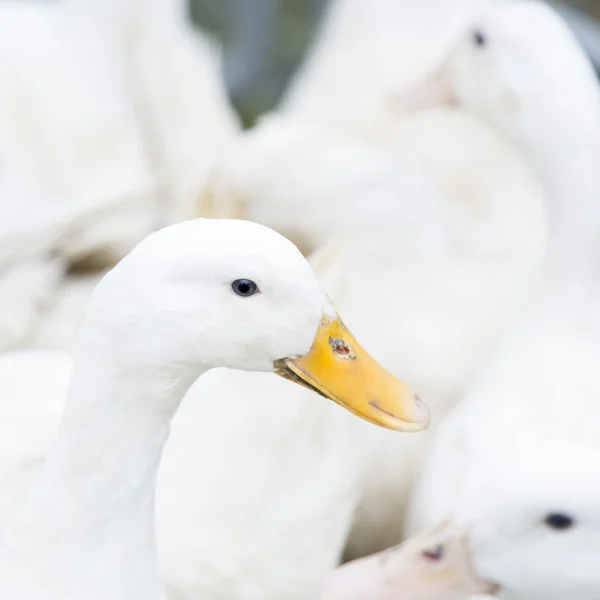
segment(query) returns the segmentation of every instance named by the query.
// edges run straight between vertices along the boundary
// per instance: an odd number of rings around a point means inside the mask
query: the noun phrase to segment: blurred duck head
[[[503,2],[484,3],[481,9],[460,32],[450,50],[437,66],[420,80],[396,90],[393,101],[394,109],[402,111],[449,104],[456,105],[482,117],[518,143],[526,145],[539,144],[550,136],[585,136],[599,128],[600,95],[594,70],[584,51],[562,18],[545,3],[534,1],[507,0]]]

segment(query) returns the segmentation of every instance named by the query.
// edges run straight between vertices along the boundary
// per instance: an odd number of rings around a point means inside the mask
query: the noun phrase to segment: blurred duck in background
[[[424,174],[440,196],[452,243],[470,253],[505,254],[510,247],[519,255],[540,250],[540,193],[538,179],[513,146],[480,119],[457,107],[440,107],[417,114],[393,112],[386,100],[391,90],[422,75],[446,53],[454,37],[477,7],[495,0],[428,0],[421,2],[406,0],[376,0],[367,4],[358,0],[334,0],[330,4],[316,39],[303,66],[297,72],[279,107],[279,112],[289,118],[319,122],[346,133],[351,133],[384,149],[405,170],[410,169]],[[520,215],[516,217],[508,202],[520,207]],[[530,247],[523,247],[530,240]]]
[[[561,18],[543,3],[510,1],[483,13],[460,39],[449,57],[421,87],[421,99],[452,96],[467,109],[477,112],[516,141],[539,171],[547,200],[550,229],[548,252],[523,315],[456,410],[439,429],[413,499],[408,524],[412,532],[446,517],[471,525],[473,561],[479,573],[501,584],[504,598],[592,600],[600,588],[600,493],[598,425],[600,418],[597,366],[600,359],[599,279],[600,201],[600,90],[592,65]]]
[[[344,233],[350,227],[365,227],[365,211],[360,209],[352,222],[353,194],[349,197],[337,173],[343,169],[347,177],[365,171],[360,188],[365,195],[376,186],[377,173],[366,179],[371,159],[361,168],[360,157],[340,152],[341,145],[362,146],[365,153],[379,153],[397,169],[397,194],[413,197],[420,178],[437,198],[450,241],[457,250],[491,256],[514,251],[516,256],[539,253],[542,245],[541,196],[538,179],[517,149],[485,122],[458,107],[439,107],[424,112],[400,115],[388,105],[390,91],[428,71],[432,64],[444,53],[469,14],[485,0],[428,0],[416,3],[409,0],[377,0],[367,3],[356,0],[332,1],[317,39],[277,110],[241,136],[237,145],[218,162],[200,207],[216,205],[228,215],[234,207],[248,218],[269,225],[293,240],[307,254],[331,240],[332,232]],[[316,173],[312,185],[298,181],[303,169],[309,170],[307,159],[328,167]],[[270,164],[279,176],[290,176],[293,186],[276,185],[266,166]],[[368,223],[385,220],[375,208]],[[415,210],[416,199],[404,211]],[[347,216],[339,218],[341,204]],[[378,205],[376,190],[372,204]]]
[[[196,202],[212,161],[238,132],[238,120],[228,103],[220,72],[220,56],[214,44],[194,32],[186,19],[186,2],[93,0],[64,0],[55,3],[29,2],[4,2],[0,7],[0,140],[2,155],[8,157],[2,172],[3,197],[11,199],[10,230],[20,221],[19,240],[36,239],[37,259],[34,265],[22,251],[12,251],[0,284],[10,322],[0,324],[4,349],[33,342],[52,347],[69,347],[81,314],[81,300],[86,299],[98,279],[56,278],[73,267],[92,271],[112,266],[150,230],[196,215]],[[18,311],[26,312],[29,318],[13,319]],[[10,249],[14,235],[1,244]],[[34,294],[35,281],[45,293]]]

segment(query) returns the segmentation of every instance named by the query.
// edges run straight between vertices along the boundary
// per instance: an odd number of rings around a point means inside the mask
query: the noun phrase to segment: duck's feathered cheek
[[[275,372],[281,376],[309,388],[325,397],[333,400],[353,413],[372,423],[391,429],[403,431],[421,431],[429,425],[429,412],[426,406],[410,388],[387,371],[361,347],[339,317],[333,318],[323,315],[310,350],[307,354],[294,358],[286,358],[275,361]]]

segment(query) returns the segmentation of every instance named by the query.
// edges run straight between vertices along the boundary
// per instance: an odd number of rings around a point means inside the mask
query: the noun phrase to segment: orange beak
[[[420,431],[428,427],[430,419],[427,407],[409,387],[386,370],[361,347],[339,317],[333,318],[323,315],[310,351],[304,356],[276,360],[276,371],[279,375],[303,385],[334,401],[356,415],[372,423],[389,429],[411,432]]]

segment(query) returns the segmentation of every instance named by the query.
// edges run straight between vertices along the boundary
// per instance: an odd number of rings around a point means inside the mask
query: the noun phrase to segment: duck
[[[357,191],[348,190],[349,185],[360,185],[364,194],[371,193],[373,206],[379,207],[383,192],[375,186],[394,185],[401,196],[436,197],[454,247],[466,253],[504,253],[510,243],[516,254],[539,252],[543,231],[542,195],[537,175],[516,149],[491,126],[459,107],[433,107],[426,111],[399,111],[388,102],[390,94],[403,81],[410,82],[446,50],[458,27],[478,2],[471,0],[411,2],[380,0],[366,4],[351,0],[332,1],[316,39],[279,104],[242,135],[217,159],[201,197],[200,212],[209,216],[236,215],[265,224],[288,237],[307,255],[331,241],[332,225],[341,235],[354,223],[366,227],[385,220],[385,214],[376,208],[369,214],[359,206],[351,222]],[[282,189],[270,174],[277,169],[295,183]],[[307,194],[300,179],[308,169],[315,174]],[[513,198],[520,214],[506,206],[507,198]],[[340,219],[340,204],[345,208]],[[500,239],[501,248],[493,245]]]
[[[117,1],[85,0],[91,13],[95,12],[100,20],[102,15],[120,13],[121,29],[124,39],[125,57],[129,65],[130,86],[138,120],[141,125],[143,140],[155,172],[160,175],[162,199],[162,222],[166,224],[200,216],[212,216],[207,213],[197,211],[197,199],[205,185],[212,164],[238,136],[242,128],[240,119],[230,101],[223,74],[223,61],[220,45],[214,37],[192,25],[189,19],[189,0],[143,2],[139,0]],[[228,212],[225,217],[241,217],[239,213]],[[83,0],[68,0],[79,5]]]
[[[204,31],[196,30],[189,21],[189,4],[188,0],[142,2],[138,0],[119,1],[115,0],[64,0],[65,10],[71,18],[76,18],[95,29],[102,38],[105,50],[111,44],[117,49],[121,78],[133,111],[133,120],[137,127],[146,162],[154,176],[155,222],[160,226],[199,216],[211,216],[196,213],[196,200],[203,187],[210,165],[237,135],[241,129],[240,119],[230,103],[222,72],[221,50],[217,42]]]
[[[4,597],[35,599],[165,598],[154,540],[154,501],[157,472],[172,421],[187,390],[206,372],[221,367],[277,374],[327,398],[375,424],[398,430],[418,430],[428,425],[428,409],[407,385],[398,380],[366,353],[340,319],[303,256],[291,242],[267,228],[247,221],[198,219],[163,228],[147,237],[102,279],[88,302],[60,424],[40,475],[17,512],[3,530],[0,542],[0,591]],[[4,403],[8,411],[19,403]]]
[[[187,2],[92,0],[65,0],[54,2],[3,3],[2,8],[2,51],[10,60],[0,61],[0,79],[4,88],[0,98],[0,143],[12,170],[24,170],[36,194],[59,212],[70,211],[77,224],[67,227],[54,246],[71,263],[90,262],[94,269],[110,268],[146,234],[162,226],[195,216],[195,201],[212,160],[239,131],[239,122],[229,102],[221,73],[221,59],[217,44],[202,33],[194,31],[187,19]],[[38,41],[34,48],[28,43],[33,35]]]
[[[345,563],[330,574],[326,581],[321,600],[462,600],[472,594],[491,594],[497,592],[497,586],[492,582],[484,580],[475,572],[470,555],[468,529],[449,522],[443,522],[435,527],[419,533],[399,545],[367,557]]]
[[[465,395],[437,431],[412,497],[406,523],[407,535],[447,517],[472,528],[471,548],[476,571],[502,586],[501,598],[588,600],[598,595],[600,580],[595,558],[599,553],[600,496],[595,458],[599,452],[596,366],[600,357],[598,255],[600,132],[600,89],[592,64],[564,21],[552,8],[541,2],[517,2],[513,0],[482,12],[460,36],[452,53],[419,86],[432,103],[449,95],[511,136],[538,169],[545,190],[549,235],[546,255],[530,284],[528,296],[521,313]]]

